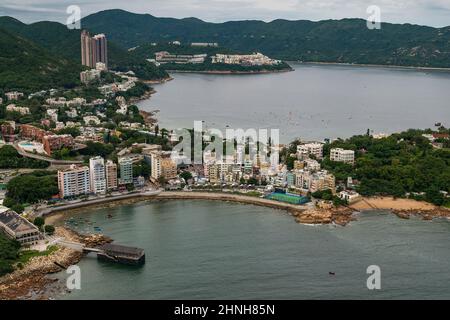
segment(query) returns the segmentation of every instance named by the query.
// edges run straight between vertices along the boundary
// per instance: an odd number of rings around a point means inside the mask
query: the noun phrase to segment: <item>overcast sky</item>
[[[126,1],[120,0],[0,0],[0,16],[5,15],[12,16],[24,22],[32,22],[46,20],[65,22],[67,18],[66,9],[69,5],[78,5],[81,9],[82,17],[101,10],[119,8],[138,13],[148,13],[155,16],[180,18],[187,17],[196,17],[206,21],[215,22],[221,22],[231,20],[240,20],[255,19],[269,21],[279,18],[294,20],[301,19],[313,20],[338,19],[352,17],[367,18],[366,8],[370,5],[378,5],[381,9],[381,19],[386,22],[419,24],[440,27],[450,25],[450,0],[132,0]]]

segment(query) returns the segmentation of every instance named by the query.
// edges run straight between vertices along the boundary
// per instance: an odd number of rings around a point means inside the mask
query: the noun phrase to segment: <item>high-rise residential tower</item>
[[[92,37],[86,30],[83,30],[81,34],[81,56],[82,64],[91,68],[96,68],[96,63],[103,63],[107,67],[108,63],[108,59],[107,40],[105,34],[99,34]]]
[[[111,190],[116,189],[118,185],[117,176],[117,165],[113,162],[110,160],[108,160],[106,164],[106,176],[107,190]]]
[[[133,183],[133,168],[132,161],[130,158],[124,157],[125,158],[120,158],[118,161],[120,169],[120,178],[119,183],[122,184],[129,184]]]
[[[103,158],[98,156],[90,159],[89,164],[91,192],[95,193],[96,194],[101,193],[105,193],[106,191],[106,184],[105,167],[104,160]]]

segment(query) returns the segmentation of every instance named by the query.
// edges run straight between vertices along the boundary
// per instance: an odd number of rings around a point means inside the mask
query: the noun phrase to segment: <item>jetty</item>
[[[145,254],[144,249],[116,244],[108,243],[96,248],[87,247],[87,246],[81,243],[70,241],[64,239],[60,239],[56,242],[62,246],[78,251],[85,253],[96,253],[99,260],[101,260],[113,262],[130,265],[143,265],[145,262]]]

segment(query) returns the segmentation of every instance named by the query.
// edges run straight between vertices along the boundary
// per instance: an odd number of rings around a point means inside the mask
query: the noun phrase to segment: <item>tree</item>
[[[43,225],[44,227],[45,222],[45,218],[41,217],[36,217],[33,222],[33,224],[37,226],[40,230],[41,229]]]
[[[191,179],[192,179],[192,175],[191,172],[187,171],[183,171],[180,175],[180,177],[184,179],[186,182]]]
[[[44,229],[45,233],[49,235],[53,235],[55,231],[55,227],[52,225],[45,225]]]
[[[166,179],[165,177],[161,175],[158,179],[158,183],[162,186],[164,186],[166,183]]]

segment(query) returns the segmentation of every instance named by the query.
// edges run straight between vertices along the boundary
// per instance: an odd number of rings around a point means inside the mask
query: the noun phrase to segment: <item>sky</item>
[[[381,9],[381,22],[408,23],[439,27],[450,26],[450,0],[131,0],[127,1],[121,0],[0,0],[0,16],[8,15],[27,23],[45,20],[51,20],[66,23],[68,15],[66,11],[68,6],[73,5],[79,6],[81,10],[81,17],[103,10],[117,8],[138,13],[147,13],[160,17],[173,17],[177,18],[196,17],[209,22],[222,22],[232,20],[258,20],[271,21],[275,19],[303,20],[315,20],[353,18],[362,18],[366,19],[371,15],[365,12],[370,5],[377,5]]]

